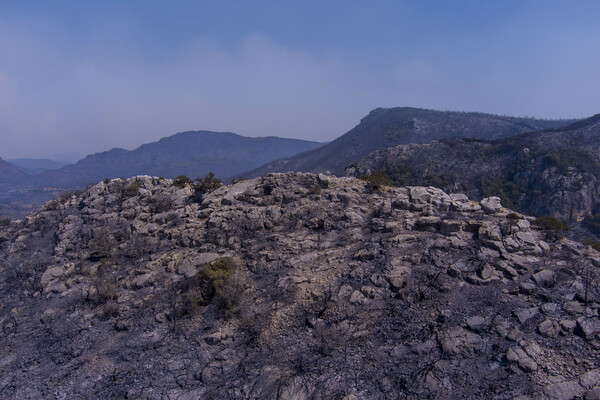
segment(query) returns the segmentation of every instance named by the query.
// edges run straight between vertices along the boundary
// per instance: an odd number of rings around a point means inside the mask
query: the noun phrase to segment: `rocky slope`
[[[534,228],[530,217],[520,217],[501,207],[496,197],[474,202],[459,194],[449,195],[438,189],[421,187],[375,188],[360,180],[299,173],[271,175],[223,187],[205,195],[200,204],[190,202],[191,187],[175,188],[169,180],[147,177],[98,183],[82,193],[50,203],[27,218],[0,229],[0,398],[295,399],[458,399],[597,398],[600,392],[599,254],[583,245]]]
[[[538,120],[531,118],[519,118],[477,113],[455,112],[446,112],[406,107],[379,108],[372,111],[354,128],[337,139],[320,148],[295,156],[271,162],[244,175],[250,177],[261,176],[271,172],[283,172],[292,171],[332,173],[337,175],[341,174],[346,166],[373,151],[401,144],[416,143],[428,143],[436,139],[459,137],[484,138],[489,140],[508,137],[524,132],[563,127],[575,120]]]
[[[359,176],[379,170],[387,172],[398,185],[414,184],[432,185],[450,192],[455,191],[463,192],[476,199],[492,195],[500,196],[504,204],[534,215],[552,215],[566,222],[577,222],[600,212],[600,114],[562,129],[528,133],[496,141],[464,139],[447,139],[423,145],[418,144],[397,146],[372,153],[347,168],[346,175]]]

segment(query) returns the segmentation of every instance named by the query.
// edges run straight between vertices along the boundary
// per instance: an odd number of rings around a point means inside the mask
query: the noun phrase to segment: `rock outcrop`
[[[600,384],[599,254],[581,244],[533,229],[529,217],[512,213],[492,198],[480,203],[430,187],[374,188],[357,179],[289,172],[226,185],[204,196],[201,203],[190,202],[191,187],[175,188],[170,180],[147,177],[102,182],[63,201],[52,201],[27,218],[0,229],[0,398],[286,399],[394,399],[398,398],[565,399],[598,396]]]

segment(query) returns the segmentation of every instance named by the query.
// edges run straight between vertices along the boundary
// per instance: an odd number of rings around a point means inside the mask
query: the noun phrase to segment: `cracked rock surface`
[[[410,399],[425,398],[538,399],[597,398],[600,391],[600,325],[598,297],[600,254],[580,244],[533,228],[525,215],[516,220],[494,197],[480,203],[430,187],[370,188],[361,180],[300,173],[274,174],[222,187],[204,196],[201,203],[191,202],[192,187],[174,187],[171,181],[147,176],[102,182],[63,201],[52,201],[25,219],[0,229],[0,398],[285,399]]]

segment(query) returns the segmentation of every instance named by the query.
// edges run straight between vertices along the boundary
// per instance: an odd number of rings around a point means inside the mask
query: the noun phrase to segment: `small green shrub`
[[[515,221],[515,222],[521,219],[523,219],[519,215],[513,212],[512,212],[508,214],[507,213],[506,218],[511,221]]]
[[[508,208],[518,210],[519,200],[525,190],[519,185],[505,177],[491,176],[481,180],[480,187],[482,197],[487,197],[496,196],[500,198],[503,205]]]
[[[206,264],[202,272],[206,278],[207,278],[212,289],[216,292],[223,288],[228,279],[231,275],[233,271],[235,265],[232,259],[227,257],[216,260],[212,263]]]
[[[173,182],[173,186],[175,186],[181,188],[182,188],[193,183],[193,182],[190,178],[185,175],[180,175],[176,177]]]
[[[209,172],[204,178],[197,177],[194,186],[194,192],[193,199],[197,202],[201,202],[203,199],[205,194],[209,193],[217,189],[223,185],[220,179],[215,178],[213,172]]]
[[[554,217],[550,216],[537,217],[533,222],[533,225],[542,230],[547,231],[555,232],[564,231],[569,231],[570,227]]]
[[[585,245],[589,245],[590,246],[595,250],[600,252],[600,242],[587,238],[585,238],[582,243]]]
[[[366,181],[369,188],[374,189],[379,189],[385,186],[392,186],[394,185],[392,180],[384,171],[380,170],[374,172],[371,174],[364,175],[360,177],[360,179]]]
[[[235,306],[238,295],[237,287],[232,282],[232,276],[236,266],[234,260],[228,257],[224,257],[213,262],[205,264],[199,273],[185,281],[179,301],[175,311],[175,317],[192,316],[200,312],[202,306],[207,306],[212,303],[222,310],[230,310]]]
[[[9,226],[11,223],[11,218],[5,217],[4,218],[0,218],[0,226]]]

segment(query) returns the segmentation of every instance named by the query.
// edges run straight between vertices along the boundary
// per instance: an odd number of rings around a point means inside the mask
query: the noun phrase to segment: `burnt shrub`
[[[583,225],[594,233],[596,234],[600,234],[600,215],[594,214],[593,215],[589,215],[584,218],[582,222]]]
[[[136,181],[132,182],[128,186],[123,189],[123,193],[124,197],[128,198],[136,196],[139,194],[139,190],[141,187],[140,183]]]
[[[160,194],[155,196],[151,198],[149,206],[150,212],[156,214],[165,212],[170,210],[173,204],[172,200],[169,196]]]
[[[105,229],[101,229],[94,232],[92,238],[88,244],[89,254],[88,258],[92,261],[98,261],[106,259],[111,257],[113,250],[116,246],[116,242],[112,236]]]

